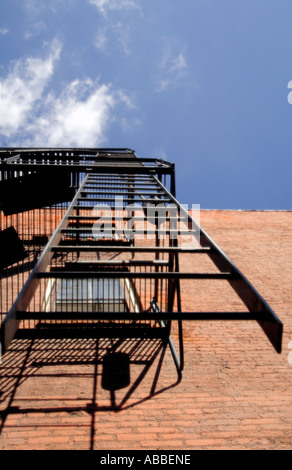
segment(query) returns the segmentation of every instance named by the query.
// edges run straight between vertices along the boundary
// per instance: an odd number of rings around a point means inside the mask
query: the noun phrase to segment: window
[[[56,311],[60,311],[75,312],[79,311],[90,312],[126,312],[128,309],[123,288],[119,279],[111,279],[104,278],[100,279],[59,279],[58,282],[56,294]]]

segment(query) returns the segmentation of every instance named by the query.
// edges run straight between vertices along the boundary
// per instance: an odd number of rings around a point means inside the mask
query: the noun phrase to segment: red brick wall
[[[291,449],[292,435],[292,364],[288,362],[289,343],[292,339],[292,297],[291,293],[292,271],[292,212],[201,211],[201,225],[266,299],[284,324],[283,350],[280,356],[275,352],[256,322],[208,322],[184,323],[185,368],[180,383],[168,348],[162,357],[158,343],[127,341],[115,346],[130,356],[130,383],[128,387],[115,392],[115,404],[121,408],[114,410],[109,391],[102,388],[102,359],[111,343],[107,340],[64,340],[14,341],[1,366],[1,399],[0,449],[166,449],[176,450],[207,449]],[[187,284],[182,287],[183,307],[236,309],[241,307],[232,291],[220,282],[208,285],[203,281],[195,287]],[[192,270],[203,269],[205,261],[202,254],[192,258],[188,256],[181,261],[181,268]],[[173,336],[176,342],[176,330],[174,326]]]

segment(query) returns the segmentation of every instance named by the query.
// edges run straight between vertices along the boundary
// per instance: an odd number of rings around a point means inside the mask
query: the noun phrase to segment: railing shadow
[[[168,345],[167,338],[99,338],[74,338],[58,339],[54,338],[36,339],[15,339],[11,345],[0,366],[0,435],[4,429],[7,418],[11,415],[33,415],[63,412],[71,413],[82,412],[90,416],[90,437],[89,448],[94,449],[96,426],[95,420],[98,413],[103,412],[110,412],[119,413],[143,403],[148,400],[179,384],[181,377],[173,363],[173,374],[160,381],[160,375]],[[86,393],[91,392],[84,398],[77,396],[72,400],[65,389],[61,400],[50,398],[50,394],[22,399],[18,392],[23,384],[31,379],[37,383],[52,379],[56,381],[65,379],[76,385],[80,379],[82,383],[86,380]],[[70,400],[75,402],[70,406]]]

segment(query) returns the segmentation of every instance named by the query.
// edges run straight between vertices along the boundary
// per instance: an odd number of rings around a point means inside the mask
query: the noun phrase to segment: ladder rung
[[[105,181],[97,180],[92,180],[88,179],[86,182],[84,187],[88,187],[90,186],[96,188],[100,187],[102,190],[107,188],[126,189],[124,188],[131,189],[136,189],[145,187],[145,189],[151,188],[155,188],[157,190],[163,190],[160,186],[150,180],[129,181],[119,180],[110,180]]]
[[[114,178],[110,177],[105,179],[97,178],[92,178],[92,177],[87,179],[86,184],[92,184],[113,185],[126,185],[130,186],[130,185],[134,186],[141,185],[154,185],[157,187],[159,187],[153,180],[142,177],[138,179],[137,176],[135,179],[131,180],[121,179],[120,177]]]
[[[144,279],[176,279],[184,280],[200,279],[230,280],[237,279],[236,275],[231,273],[197,273],[175,272],[141,272],[107,271],[68,271],[50,272],[39,272],[34,275],[38,278],[84,278],[121,278]]]
[[[78,270],[102,268],[114,269],[119,268],[127,269],[130,267],[164,267],[169,265],[169,262],[165,260],[160,261],[160,260],[147,261],[131,260],[126,260],[114,261],[108,260],[110,261],[89,261],[67,262],[65,264],[65,269],[78,271]],[[64,267],[53,266],[50,271],[56,272],[64,270]]]
[[[171,234],[186,235],[195,236],[196,231],[195,230],[189,231],[177,229],[150,229],[152,230],[144,229],[127,229],[126,227],[120,231],[124,231],[126,235],[128,231],[134,235],[141,235],[146,234],[144,235],[153,234],[167,235]],[[78,233],[76,234],[92,234],[92,227],[87,227],[89,228],[67,228],[61,229],[62,234],[63,233],[72,234]],[[109,229],[113,226],[111,225],[106,229],[105,230],[105,234],[106,232],[111,230]]]
[[[101,219],[95,219],[95,221],[92,221],[90,224],[90,221],[80,221],[70,222],[68,226],[69,229],[75,229],[73,228],[80,229],[85,229],[92,230],[94,226],[98,225],[103,225],[105,221]],[[116,221],[111,221],[110,226],[111,227],[115,230],[116,224],[117,226]],[[120,227],[120,231],[121,230],[124,228]]]
[[[95,209],[100,210],[100,207],[96,207],[96,205],[74,205],[73,208],[75,210],[79,210],[77,211],[84,210],[88,210],[92,211]],[[126,206],[122,207],[112,205],[114,206],[112,206],[107,204],[106,207],[106,209],[114,210],[118,210],[120,211],[122,210],[127,211],[128,209]],[[135,206],[134,211],[143,210],[144,212],[144,208],[141,206]]]
[[[125,240],[117,239],[119,240],[111,239],[89,240],[87,240],[83,241],[78,239],[78,245],[75,244],[70,246],[73,247],[73,251],[83,251],[79,249],[83,247],[84,246],[92,249],[89,251],[94,251],[98,250],[99,251],[103,251],[103,247],[106,246],[111,252],[113,248],[114,248],[118,246],[121,251],[122,249],[130,247],[132,243],[131,240]],[[67,240],[69,239],[61,241],[60,246],[62,251],[62,243],[63,243],[65,247],[69,240]],[[71,242],[73,240],[71,239],[70,239]]]
[[[118,174],[113,173],[95,174],[91,173],[87,181],[91,180],[96,181],[106,181],[104,180],[114,181],[114,180],[123,182],[124,183],[132,183],[140,180],[154,182],[152,178],[147,175],[143,175],[139,174],[130,176],[124,177]]]
[[[151,193],[156,192],[154,193],[158,193],[159,189],[157,186],[151,185],[135,185],[135,187],[129,186],[123,186],[116,184],[115,186],[111,185],[107,185],[105,184],[104,186],[96,185],[93,183],[89,183],[84,186],[84,190],[87,191],[95,190],[101,193],[102,194],[104,194],[104,191],[111,192],[111,191],[115,193],[119,192],[123,193],[132,191],[137,193],[138,192],[146,192],[151,191]],[[166,193],[162,192],[158,194],[164,194]]]
[[[127,271],[131,267],[164,267],[169,265],[169,261],[159,261],[153,260],[155,261],[97,261],[89,262],[91,261],[77,262],[66,262],[64,266],[51,266],[51,272],[63,272],[64,270],[73,271],[96,270],[103,269],[107,269],[108,271],[112,269],[122,269]]]
[[[90,211],[99,210],[106,208],[106,210],[119,211],[119,212],[124,211],[125,213],[129,211],[129,207],[125,206],[113,205],[106,204],[106,200],[104,198],[103,201],[103,205],[99,206],[95,204],[91,205],[87,204],[81,205],[74,205],[72,208],[76,211],[82,211],[86,210]],[[146,207],[142,205],[144,201],[140,200],[142,201],[135,200],[135,204],[139,203],[141,205],[134,205],[136,206],[130,208],[130,210],[135,212],[142,211],[145,213],[145,210],[147,210],[147,205]],[[169,210],[167,206],[165,208],[167,212]],[[136,219],[136,216],[133,217]],[[124,198],[124,202],[126,202],[125,200]],[[154,213],[153,218],[155,215]],[[160,201],[163,202],[165,201]]]
[[[85,220],[92,221],[99,221],[100,218],[96,216],[76,215],[72,216],[70,216],[69,215],[68,220],[73,221]],[[130,220],[133,218],[129,216],[125,216],[119,217],[120,216],[108,217],[104,217],[103,215],[102,220],[102,221],[109,220],[109,221],[113,220],[116,221]],[[144,218],[141,218],[141,220],[144,220]]]
[[[115,220],[119,221],[128,220],[139,221],[143,221],[148,220],[144,217],[128,216],[124,215],[120,216],[119,215],[115,215],[112,217],[108,217],[102,216],[103,221],[104,220]],[[100,218],[97,216],[75,215],[72,215],[68,216],[69,221],[70,220],[97,220]],[[176,221],[179,223],[185,223],[187,222],[186,217],[172,217],[166,216],[168,217],[163,218],[163,221]]]
[[[153,253],[180,253],[185,254],[196,253],[209,254],[213,251],[208,247],[204,248],[182,247],[149,247],[127,246],[123,246],[120,244],[115,246],[111,246],[101,245],[101,247],[97,244],[93,245],[66,245],[52,246],[52,252],[88,252],[93,251],[108,252],[120,252]],[[118,242],[120,243],[120,239]]]
[[[160,199],[155,199],[149,198],[144,200],[140,198],[141,199],[134,200],[134,196],[139,196],[138,194],[134,194],[132,198],[128,197],[123,197],[123,202],[144,202],[148,204],[151,203],[157,203],[155,204],[161,203],[168,202],[172,201],[168,198]],[[91,198],[84,197],[80,197],[76,200],[82,202],[87,202],[94,201],[99,202],[114,201],[120,198],[116,197],[105,197],[108,195],[104,195],[106,196],[102,198],[98,198],[90,197]]]
[[[95,260],[93,261],[84,261],[70,262],[66,262],[66,268],[68,265],[72,266],[79,267],[79,265],[83,267],[86,266],[129,266],[127,265],[134,266],[166,266],[170,263],[166,260],[104,260]]]
[[[267,312],[263,311],[256,312],[154,312],[150,311],[138,313],[122,312],[41,312],[37,311],[33,312],[23,312],[19,311],[15,313],[18,320],[46,320],[44,321],[60,320],[70,321],[77,320],[123,320],[127,321],[164,320],[162,321],[173,320],[194,321],[199,320],[203,321],[208,320],[228,320],[232,321],[243,320],[264,320],[267,316]]]
[[[135,196],[153,196],[157,195],[158,196],[162,196],[166,193],[162,192],[155,191],[155,193],[146,192],[142,192],[135,190],[131,190],[127,188],[124,189],[124,191],[110,190],[107,188],[103,188],[106,190],[102,191],[98,191],[86,190],[82,191],[82,195],[87,194],[99,195],[108,196],[115,195],[113,196],[125,195],[130,196],[128,195]]]

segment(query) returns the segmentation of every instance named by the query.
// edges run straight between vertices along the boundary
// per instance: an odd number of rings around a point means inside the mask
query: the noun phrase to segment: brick
[[[116,404],[123,403],[122,410],[110,410],[110,393],[102,389],[101,382],[102,367],[99,363],[95,382],[93,359],[96,354],[96,343],[92,340],[63,342],[59,341],[14,341],[0,368],[0,389],[6,395],[0,405],[3,421],[0,437],[0,449],[90,449],[115,449],[119,450],[138,449],[158,450],[225,449],[255,449],[282,450],[291,448],[292,396],[292,366],[288,361],[288,345],[292,338],[292,322],[290,316],[292,308],[292,247],[291,240],[292,212],[201,211],[201,225],[255,286],[279,316],[284,324],[283,353],[276,355],[258,324],[251,322],[184,322],[185,367],[180,383],[168,348],[159,375],[157,357],[139,384],[135,382],[144,368],[140,363],[134,364],[134,351],[130,363],[131,383],[129,387],[116,392]],[[243,309],[229,285],[205,282],[183,283],[181,287],[183,308]],[[183,255],[180,264],[185,271],[203,270],[210,267],[210,259],[200,255],[195,257]],[[68,360],[65,365],[54,365],[53,358]],[[141,359],[149,353],[149,346],[141,349]],[[155,393],[150,395],[155,376],[157,380]],[[172,336],[177,343],[176,326],[174,322]],[[129,340],[123,347],[129,350],[134,346]],[[37,366],[42,360],[45,365]],[[105,341],[98,345],[104,347]]]

